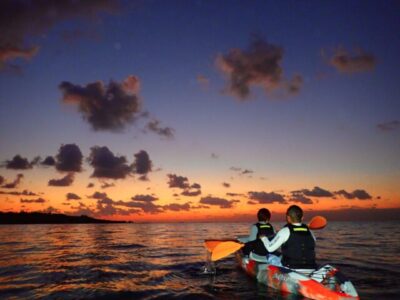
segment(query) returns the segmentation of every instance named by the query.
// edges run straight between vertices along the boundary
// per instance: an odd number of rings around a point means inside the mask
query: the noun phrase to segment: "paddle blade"
[[[206,248],[209,252],[212,252],[216,246],[222,242],[221,240],[205,240],[204,244]]]
[[[237,242],[237,240],[235,239],[208,239],[204,241],[204,245],[209,252],[212,252],[217,245],[223,242],[231,241],[233,242]]]
[[[221,242],[217,245],[215,247],[212,251],[211,258],[212,261],[215,261],[225,257],[237,251],[243,247],[245,245],[240,243],[231,241],[227,241],[225,242]]]
[[[327,221],[325,217],[320,216],[316,216],[312,218],[308,225],[309,228],[313,230],[323,229],[327,224]]]

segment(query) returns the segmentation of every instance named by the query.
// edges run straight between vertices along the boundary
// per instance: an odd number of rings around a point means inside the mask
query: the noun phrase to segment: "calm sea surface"
[[[298,297],[283,297],[277,292],[257,283],[237,268],[233,255],[217,262],[217,276],[201,275],[201,270],[205,264],[206,251],[203,245],[204,239],[228,238],[248,234],[250,223],[180,223],[178,224],[117,224],[73,225],[0,225],[0,299],[230,299],[302,299]],[[358,223],[344,222],[330,222],[326,228],[315,232],[318,239],[317,252],[320,263],[330,263],[338,267],[350,278],[360,294],[361,299],[400,299],[400,222],[362,222]]]

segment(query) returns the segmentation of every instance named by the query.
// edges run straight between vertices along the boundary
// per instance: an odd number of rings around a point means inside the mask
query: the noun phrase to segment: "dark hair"
[[[303,211],[300,207],[296,205],[291,205],[287,210],[286,215],[290,216],[293,222],[301,222],[303,215]]]
[[[269,209],[263,208],[259,210],[257,214],[258,221],[269,221],[269,220],[271,216],[270,211],[268,210]]]

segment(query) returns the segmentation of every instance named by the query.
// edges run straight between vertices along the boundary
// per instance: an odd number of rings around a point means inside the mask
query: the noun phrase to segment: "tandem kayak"
[[[307,275],[303,273],[285,267],[269,264],[263,257],[255,255],[250,255],[250,258],[242,256],[241,251],[236,251],[236,258],[241,268],[252,277],[256,278],[258,282],[286,293],[298,294],[311,299],[322,300],[341,300],[360,299],[352,283],[336,268],[329,265],[325,265]]]

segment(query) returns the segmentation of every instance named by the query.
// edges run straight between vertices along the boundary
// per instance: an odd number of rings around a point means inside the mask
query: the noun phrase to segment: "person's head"
[[[303,215],[303,211],[300,207],[296,205],[291,205],[287,210],[286,214],[288,222],[293,223],[299,223],[302,221]]]
[[[270,220],[271,215],[269,210],[265,208],[263,208],[259,210],[257,214],[258,221],[262,221],[266,222]]]

